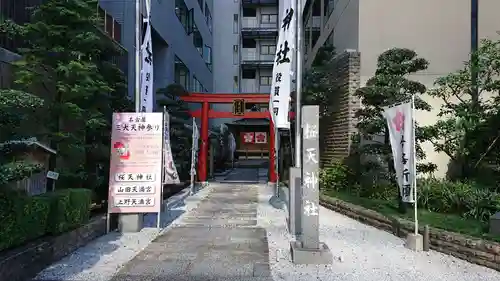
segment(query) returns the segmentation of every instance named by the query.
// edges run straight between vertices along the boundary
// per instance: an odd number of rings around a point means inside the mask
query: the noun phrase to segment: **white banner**
[[[196,175],[196,168],[197,156],[199,137],[199,133],[197,125],[195,121],[195,118],[193,118],[193,122],[192,126],[193,130],[192,137],[192,150],[191,169],[191,173],[192,175]]]
[[[290,129],[289,117],[290,97],[291,92],[292,70],[292,66],[294,55],[296,51],[295,45],[296,37],[296,16],[295,1],[284,1],[282,17],[279,22],[279,29],[278,40],[275,59],[273,69],[273,77],[270,98],[269,110],[270,110],[273,123],[277,129]]]
[[[415,200],[414,193],[416,174],[415,150],[414,125],[414,120],[412,102],[384,108],[383,114],[388,126],[391,146],[393,155],[395,169],[401,196],[403,202],[408,202],[413,203]]]
[[[171,149],[170,136],[170,117],[168,113],[164,107],[164,147],[163,151],[164,159],[164,171],[163,184],[179,184],[180,181],[173,158]]]
[[[234,155],[236,148],[236,142],[233,134],[231,132],[229,135],[229,144],[230,156],[230,160],[233,161],[234,159]]]
[[[149,20],[147,20],[146,23],[147,24],[146,31],[143,42],[141,46],[141,56],[142,60],[141,71],[141,77],[140,108],[141,112],[153,112],[154,106],[154,99],[153,76],[153,56],[152,49],[151,26]]]

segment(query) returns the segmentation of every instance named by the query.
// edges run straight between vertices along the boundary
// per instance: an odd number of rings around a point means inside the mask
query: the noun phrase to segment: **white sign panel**
[[[413,187],[414,189],[414,180],[416,176],[414,148],[415,144],[414,131],[414,120],[412,102],[402,104],[385,108],[383,114],[387,122],[389,130],[390,141],[393,155],[395,169],[401,196],[403,202],[408,202],[412,203],[415,201]]]
[[[273,69],[273,77],[270,98],[270,102],[269,106],[273,123],[277,129],[290,129],[289,114],[292,74],[292,62],[296,50],[295,46],[296,36],[296,30],[295,1],[284,1],[283,8],[284,12],[279,22],[279,33],[275,59]]]

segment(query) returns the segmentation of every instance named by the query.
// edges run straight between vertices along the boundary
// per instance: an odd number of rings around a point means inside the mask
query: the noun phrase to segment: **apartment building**
[[[221,93],[270,93],[272,78],[272,70],[278,33],[279,11],[279,0],[219,0],[214,2],[214,46],[213,50],[214,68],[214,92]],[[217,105],[218,110],[231,111],[231,105]],[[231,120],[213,120],[213,124],[228,123]]]
[[[154,84],[155,90],[165,87],[173,83],[181,84],[188,92],[213,92],[212,38],[213,28],[213,0],[160,0],[151,2],[151,23],[153,30],[152,40],[153,44],[154,70]],[[100,0],[101,5],[108,11],[122,24],[123,44],[129,53],[128,60],[130,66],[128,71],[129,85],[129,96],[134,97],[135,53],[135,1],[125,0]],[[142,1],[141,13],[145,13],[145,1]]]
[[[346,50],[353,50],[360,53],[359,66],[352,75],[357,75],[358,87],[363,86],[374,73],[378,56],[386,50],[396,47],[413,49],[422,57],[431,62],[428,69],[411,77],[421,82],[431,89],[436,78],[459,69],[463,66],[463,62],[469,59],[474,33],[480,38],[499,39],[500,21],[498,14],[500,7],[500,0],[480,0],[477,12],[471,8],[472,0],[384,0],[372,1],[350,0],[307,0],[304,12],[306,55],[306,67],[310,67],[312,62],[320,47],[326,44],[334,45],[338,54]],[[440,174],[445,171],[448,159],[442,155],[435,153],[432,145],[428,144],[424,146],[428,159],[443,168]],[[425,125],[434,123],[437,119],[434,109],[433,114],[416,113],[418,122]],[[427,98],[428,102],[437,110],[440,105],[440,101]],[[477,29],[470,23],[474,17],[478,19]],[[354,128],[353,123],[343,128]],[[347,132],[338,132],[343,135]]]

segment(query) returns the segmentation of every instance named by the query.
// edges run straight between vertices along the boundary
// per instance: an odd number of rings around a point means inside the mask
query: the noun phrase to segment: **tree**
[[[435,150],[447,154],[452,162],[448,175],[453,179],[470,179],[475,178],[482,161],[499,151],[497,142],[500,135],[499,95],[500,85],[500,41],[483,40],[477,52],[474,56],[477,60],[477,66],[474,70],[478,73],[477,86],[472,83],[471,74],[474,69],[471,62],[466,62],[463,69],[437,79],[435,83],[437,87],[429,92],[430,96],[440,100],[442,104],[438,114],[439,120],[433,125],[425,128],[425,133],[434,146]],[[498,167],[497,159],[492,159]]]
[[[186,103],[178,97],[188,94],[187,93],[183,86],[178,84],[171,84],[159,90],[156,92],[164,97],[158,98],[157,101],[158,106],[163,107],[168,111],[171,117],[170,120],[170,138],[174,141],[174,145],[171,146],[174,157],[177,170],[181,179],[189,179],[190,175],[192,141],[192,129],[188,129],[192,122],[191,116],[189,114],[189,109]]]
[[[0,90],[0,180],[0,187],[8,183],[8,182],[20,180],[32,174],[41,170],[41,166],[39,164],[15,157],[15,153],[20,149],[24,149],[25,145],[19,140],[37,136],[37,128],[39,128],[40,122],[38,122],[40,116],[40,110],[43,106],[43,100],[36,96],[15,90]]]
[[[336,83],[337,79],[332,69],[331,64],[332,59],[335,57],[335,49],[331,46],[327,46],[320,48],[311,67],[305,74],[303,81],[302,105],[320,105],[321,117],[329,116],[333,111],[332,107],[335,103],[336,94],[339,90],[338,84]]]
[[[431,106],[420,98],[426,91],[426,87],[419,82],[408,79],[408,75],[427,69],[428,63],[425,59],[418,57],[414,51],[407,49],[394,48],[383,53],[379,56],[375,75],[367,81],[366,86],[359,89],[356,94],[361,100],[362,107],[357,111],[356,115],[359,121],[357,125],[361,139],[369,141],[361,146],[362,154],[368,154],[370,159],[377,159],[374,161],[369,161],[371,165],[380,166],[379,163],[382,162],[382,169],[388,171],[388,179],[393,185],[397,185],[395,178],[395,171],[389,137],[389,133],[386,121],[382,115],[383,107],[410,100],[413,94],[415,98],[415,108],[419,110],[431,111]],[[419,160],[425,159],[425,155],[419,144],[426,139],[424,139],[419,126],[416,127],[417,156]],[[428,172],[432,171],[437,167],[433,164],[429,164],[418,163],[417,169],[421,172]]]
[[[114,95],[115,88],[122,78],[110,83],[107,79],[115,73],[101,60],[109,54],[110,48],[99,28],[96,8],[98,1],[88,0],[62,1],[48,0],[33,9],[30,22],[20,25],[8,20],[1,28],[11,36],[18,36],[24,39],[25,45],[17,51],[23,56],[16,64],[18,68],[14,75],[16,84],[25,92],[36,91],[36,94],[44,99],[46,112],[45,125],[50,146],[58,152],[58,158],[51,157],[49,169],[57,169],[61,176],[60,181],[72,187],[80,186],[82,181],[86,179],[88,171],[95,168],[85,164],[85,160],[89,153],[89,144],[99,132],[105,131],[111,119],[110,113],[121,107],[116,103],[124,103],[122,94]],[[104,134],[102,141],[110,138]]]

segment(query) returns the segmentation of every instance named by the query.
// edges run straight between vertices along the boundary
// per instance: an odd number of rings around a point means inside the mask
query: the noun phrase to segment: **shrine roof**
[[[231,126],[269,126],[269,119],[265,118],[242,118],[244,119],[239,119],[234,121],[230,123],[226,123],[226,125]]]

